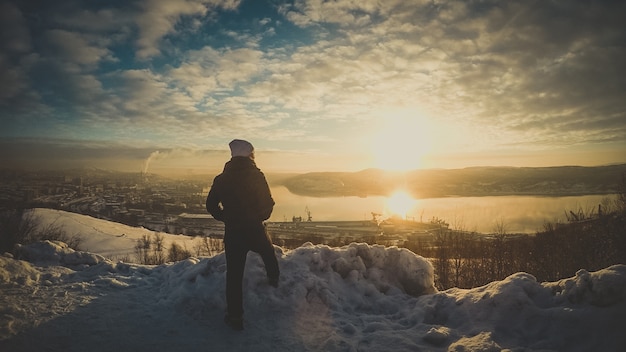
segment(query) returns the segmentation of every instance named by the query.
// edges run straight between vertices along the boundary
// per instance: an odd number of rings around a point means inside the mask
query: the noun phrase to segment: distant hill
[[[316,172],[297,175],[283,179],[281,183],[295,194],[315,197],[388,195],[401,187],[417,198],[428,198],[454,196],[542,195],[551,196],[567,196],[595,194],[611,194],[617,192],[618,186],[626,172],[626,164],[591,167],[572,166],[554,167],[475,167],[459,169],[441,169],[417,170],[406,172],[392,172],[379,169],[368,169],[357,172]]]

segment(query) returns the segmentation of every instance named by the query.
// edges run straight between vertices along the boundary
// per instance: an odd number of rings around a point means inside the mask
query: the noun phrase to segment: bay
[[[458,197],[415,199],[402,217],[417,221],[428,222],[434,217],[446,221],[452,228],[483,233],[493,233],[501,224],[507,233],[534,233],[542,229],[546,223],[567,222],[566,212],[590,214],[596,212],[600,203],[604,206],[615,199],[615,195],[585,195],[583,196],[551,197],[543,196],[496,196],[474,197]],[[293,194],[283,186],[272,187],[272,193],[276,203],[272,216],[269,220],[275,222],[292,221],[294,217],[301,217],[306,222],[309,212],[313,221],[364,220],[373,218],[372,213],[381,214],[376,217],[381,220],[394,215],[389,212],[388,198],[380,196],[362,197],[310,197]]]

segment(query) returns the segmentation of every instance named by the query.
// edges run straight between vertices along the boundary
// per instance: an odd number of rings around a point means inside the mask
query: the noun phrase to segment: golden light
[[[423,159],[430,152],[433,147],[434,135],[438,133],[433,129],[432,123],[426,118],[415,111],[395,110],[396,111],[387,112],[386,116],[381,117],[370,137],[369,143],[374,163],[376,167],[392,171],[403,171],[417,169],[423,167]]]
[[[385,215],[391,216],[395,216],[406,217],[409,212],[416,204],[416,200],[411,197],[407,192],[403,191],[397,191],[385,200]]]

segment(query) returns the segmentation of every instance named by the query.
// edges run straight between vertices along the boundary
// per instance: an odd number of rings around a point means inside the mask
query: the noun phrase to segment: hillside
[[[417,198],[429,198],[453,196],[482,196],[527,195],[568,196],[596,194],[609,194],[616,193],[622,177],[626,172],[626,164],[592,167],[569,166],[557,167],[476,167],[460,169],[443,169],[417,170],[406,172],[391,172],[378,169],[369,169],[357,172],[319,172],[302,174],[284,179],[282,184],[295,194],[314,197],[387,195],[400,188],[404,189]]]
[[[225,258],[223,253],[210,257],[199,257],[156,266],[133,264],[105,259],[100,255],[110,253],[111,248],[128,249],[128,244],[118,235],[121,230],[132,236],[141,235],[142,229],[121,228],[116,224],[71,215],[67,223],[82,236],[97,237],[96,241],[85,239],[90,248],[89,252],[74,251],[61,243],[41,242],[21,247],[14,257],[7,254],[0,256],[0,350],[5,351],[242,351],[554,351],[620,351],[626,342],[623,332],[623,318],[626,313],[626,265],[617,265],[593,272],[582,269],[573,277],[553,282],[538,282],[532,275],[521,272],[474,289],[453,289],[437,292],[433,284],[436,273],[428,260],[405,249],[354,243],[340,248],[308,244],[288,252],[276,247],[281,273],[280,285],[276,289],[268,285],[260,257],[250,254],[244,279],[246,320],[244,332],[233,331],[223,324],[225,273]],[[42,210],[38,213],[53,224],[64,214]],[[106,248],[99,248],[97,243],[107,243]]]

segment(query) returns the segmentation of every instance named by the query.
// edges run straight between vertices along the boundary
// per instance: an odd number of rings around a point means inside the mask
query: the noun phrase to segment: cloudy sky
[[[521,0],[517,1],[359,0],[129,0],[95,1],[0,0],[0,157],[4,166],[39,167],[85,165],[136,171],[149,165],[152,170],[174,168],[191,172],[206,169],[219,169],[228,158],[227,143],[234,138],[249,139],[256,147],[259,167],[275,171],[353,171],[371,167],[399,169],[488,165],[535,166],[558,165],[596,165],[626,161],[626,4],[622,1]]]

